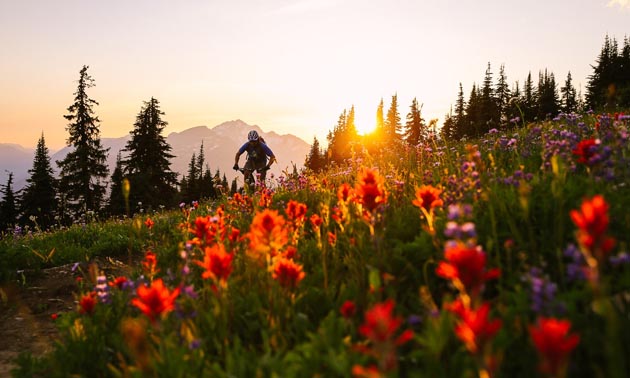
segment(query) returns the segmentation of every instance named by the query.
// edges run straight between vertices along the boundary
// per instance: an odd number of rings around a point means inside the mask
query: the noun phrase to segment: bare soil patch
[[[74,264],[61,266],[37,271],[25,272],[23,282],[13,282],[0,286],[0,377],[8,377],[15,366],[14,361],[21,352],[28,351],[35,355],[41,355],[51,351],[58,333],[53,317],[75,310],[77,305],[75,295],[78,291],[77,278],[81,273],[72,270]],[[125,274],[129,271],[128,266],[116,260],[106,259],[97,262],[98,268],[108,276]]]

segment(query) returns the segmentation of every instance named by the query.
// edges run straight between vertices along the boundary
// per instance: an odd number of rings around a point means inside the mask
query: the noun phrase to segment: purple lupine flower
[[[570,260],[566,267],[567,271],[567,279],[570,281],[583,281],[586,279],[585,266],[585,262],[584,257],[576,245],[571,243],[565,249],[563,253],[566,258],[567,256]]]

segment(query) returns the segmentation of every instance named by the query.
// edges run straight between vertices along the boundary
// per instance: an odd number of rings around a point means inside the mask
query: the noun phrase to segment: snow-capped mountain
[[[277,162],[268,173],[268,179],[272,175],[278,177],[285,170],[292,172],[294,163],[298,169],[302,168],[306,157],[310,150],[310,145],[303,140],[291,134],[280,135],[272,131],[266,132],[256,125],[249,125],[241,120],[233,120],[218,125],[212,128],[205,126],[193,127],[183,131],[170,133],[166,138],[167,143],[171,146],[171,154],[176,155],[171,161],[171,169],[179,174],[179,178],[186,174],[193,153],[198,156],[203,141],[205,161],[213,175],[217,169],[224,174],[230,184],[234,177],[239,177],[239,184],[242,184],[242,175],[238,172],[233,171],[234,157],[239,147],[247,141],[247,133],[251,130],[257,130],[277,157]],[[25,186],[28,176],[28,170],[32,168],[34,157],[34,150],[29,150],[18,145],[0,143],[0,185],[5,185],[8,178],[8,172],[13,172],[14,176],[13,190],[16,191]],[[101,138],[101,142],[104,148],[109,148],[107,163],[111,174],[114,169],[118,152],[124,148],[131,135],[127,135],[119,138]],[[61,160],[71,151],[71,147],[66,147],[51,155],[51,164],[54,170],[58,171],[56,161]],[[242,154],[240,161],[241,167],[245,162],[246,154]]]

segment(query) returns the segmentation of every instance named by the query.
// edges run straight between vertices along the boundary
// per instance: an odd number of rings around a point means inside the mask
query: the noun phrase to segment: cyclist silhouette
[[[235,163],[233,167],[234,170],[240,170],[243,174],[246,185],[251,186],[254,182],[253,172],[257,171],[260,175],[259,181],[264,184],[266,177],[266,172],[276,160],[275,156],[271,149],[264,143],[264,141],[255,130],[251,130],[247,137],[248,141],[240,147],[235,156]],[[239,168],[239,162],[240,156],[247,150],[247,159],[243,169]]]

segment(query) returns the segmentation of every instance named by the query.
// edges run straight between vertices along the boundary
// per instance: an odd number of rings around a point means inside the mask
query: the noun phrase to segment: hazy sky
[[[625,36],[630,36],[630,0],[536,0],[532,1],[488,0],[257,0],[0,0],[0,143],[17,143],[33,148],[43,131],[49,148],[54,151],[66,144],[66,109],[72,103],[81,67],[87,65],[96,85],[87,94],[101,104],[94,109],[101,120],[101,137],[119,137],[128,134],[144,101],[154,97],[160,101],[168,126],[165,134],[204,124],[210,127],[236,118],[282,134],[292,133],[311,143],[315,136],[323,143],[342,111],[354,105],[359,129],[373,126],[378,104],[383,97],[386,112],[393,94],[398,94],[399,112],[403,121],[415,96],[423,106],[424,119],[443,118],[456,99],[460,81],[468,98],[473,82],[481,83],[488,61],[496,78],[500,65],[504,63],[509,83],[522,82],[530,70],[536,83],[538,71],[546,68],[553,72],[561,85],[570,70],[576,86],[584,86],[607,33],[622,43]]]

